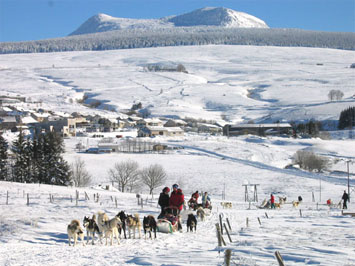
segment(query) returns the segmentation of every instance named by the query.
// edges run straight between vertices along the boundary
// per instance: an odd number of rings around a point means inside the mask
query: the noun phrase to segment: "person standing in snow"
[[[198,202],[199,194],[197,190],[195,193],[193,193],[189,201],[188,202],[188,206],[193,209],[196,210],[196,209]]]
[[[207,192],[206,191],[202,197],[202,204],[203,208],[210,208],[211,199],[210,198]]]
[[[271,205],[271,209],[275,209],[275,199],[273,194],[271,194],[270,201]]]
[[[346,192],[345,189],[342,197],[343,203],[343,209],[347,209],[347,201],[349,201],[349,196]]]
[[[173,191],[170,196],[169,203],[170,207],[172,207],[173,213],[175,216],[179,214],[181,211],[183,207],[184,203],[184,195],[182,191],[177,184],[174,184],[173,187]]]
[[[170,197],[169,194],[170,190],[169,187],[165,187],[160,194],[159,198],[158,203],[161,208],[161,212],[159,216],[158,217],[164,216],[166,212],[166,208],[170,207],[169,206],[169,201]]]

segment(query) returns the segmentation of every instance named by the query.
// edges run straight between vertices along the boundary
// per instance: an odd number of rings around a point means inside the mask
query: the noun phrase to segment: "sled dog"
[[[206,216],[204,209],[201,207],[200,206],[197,210],[197,217],[199,217],[201,221],[204,221],[205,219],[205,214]]]
[[[294,207],[298,207],[300,202],[298,201],[292,201],[293,208]]]
[[[221,202],[221,206],[224,208],[232,208],[232,202]]]
[[[188,216],[187,223],[187,232],[189,232],[189,229],[192,233],[194,229],[196,233],[197,221],[197,220],[194,214],[190,213]]]
[[[102,243],[101,238],[101,236],[99,228],[96,222],[96,218],[95,213],[90,220],[90,218],[85,216],[83,220],[83,225],[86,229],[87,233],[87,243],[89,243],[89,239],[91,235],[92,241],[92,245],[94,245],[95,234],[96,232],[99,236],[100,243]]]
[[[120,211],[116,216],[120,218],[121,222],[121,226],[119,228],[119,233],[121,238],[121,234],[123,230],[124,236],[124,238],[127,239],[126,234],[126,222],[127,216],[124,211]]]
[[[131,239],[131,229],[133,232],[133,237],[135,240],[135,231],[137,230],[139,234],[139,238],[141,238],[141,223],[139,218],[139,214],[135,214],[134,216],[130,215],[127,215],[126,224],[126,225],[128,228],[129,239],[130,237]]]
[[[287,199],[286,197],[279,197],[279,201],[280,205],[283,204],[285,204]]]
[[[154,238],[156,238],[157,224],[155,218],[151,215],[147,215],[149,216],[145,216],[143,220],[143,226],[145,237],[145,239],[147,239],[147,235],[146,237],[147,232],[149,232],[149,238],[152,239],[152,230],[154,233]]]
[[[113,238],[115,237],[119,245],[120,243],[118,231],[118,228],[121,223],[120,219],[116,216],[114,218],[110,219],[108,217],[106,213],[100,212],[98,214],[98,219],[97,223],[100,231],[104,233],[106,240],[106,245],[108,245],[108,238],[110,238],[110,242],[112,246],[113,244]]]
[[[71,240],[73,237],[74,245],[73,243],[74,247],[77,243],[78,236],[81,240],[81,241],[85,247],[84,237],[84,233],[82,228],[81,228],[79,220],[75,220],[77,219],[73,220],[72,220],[70,224],[67,226],[67,230],[68,236],[69,246],[71,246]]]

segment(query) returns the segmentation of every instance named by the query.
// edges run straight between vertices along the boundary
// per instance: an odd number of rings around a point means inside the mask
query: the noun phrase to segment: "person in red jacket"
[[[275,209],[275,199],[273,194],[271,194],[270,202],[271,204],[271,208],[274,209]]]
[[[170,196],[169,203],[170,207],[172,207],[173,214],[175,215],[175,216],[179,214],[183,207],[184,201],[184,193],[183,195],[181,188],[180,190],[177,184],[174,184],[173,187],[173,191]]]

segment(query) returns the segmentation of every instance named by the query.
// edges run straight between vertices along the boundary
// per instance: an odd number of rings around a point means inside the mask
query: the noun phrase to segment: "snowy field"
[[[292,160],[293,153],[301,149],[310,149],[331,159],[355,159],[355,141],[346,139],[338,132],[332,132],[333,140],[245,136],[229,139],[221,136],[189,135],[179,138],[157,138],[153,140],[184,148],[161,154],[92,154],[78,153],[74,148],[78,142],[94,144],[97,139],[79,138],[65,139],[65,158],[70,164],[78,157],[85,161],[87,169],[93,177],[92,186],[79,189],[80,199],[77,207],[75,201],[75,188],[44,185],[0,182],[0,265],[219,265],[223,265],[223,252],[227,247],[232,250],[232,265],[278,265],[273,253],[279,250],[287,265],[355,265],[355,219],[341,214],[341,209],[325,206],[327,198],[338,204],[347,185],[346,163],[340,160],[328,171],[320,174],[285,168]],[[317,119],[337,120],[341,110],[354,105],[354,69],[348,68],[355,60],[355,52],[328,49],[269,47],[224,46],[193,46],[93,52],[71,52],[65,53],[0,55],[0,94],[22,95],[31,98],[32,103],[25,103],[24,108],[40,107],[53,110],[70,112],[99,113],[117,118],[118,113],[87,108],[74,101],[89,92],[89,101],[96,99],[105,103],[103,107],[119,109],[128,108],[140,101],[156,115],[203,118],[224,122],[222,116],[233,122],[253,120],[262,121]],[[111,218],[123,209],[128,213],[139,213],[141,220],[146,214],[158,215],[157,197],[163,186],[154,191],[154,197],[148,196],[146,187],[129,194],[101,188],[109,184],[108,171],[116,163],[128,159],[136,160],[141,168],[157,163],[163,166],[168,176],[166,187],[179,182],[188,200],[193,191],[208,191],[212,198],[213,212],[205,221],[198,221],[197,233],[187,233],[185,219],[182,233],[166,234],[158,233],[156,240],[122,239],[119,246],[93,245],[68,247],[66,228],[69,221],[105,211]],[[149,63],[182,63],[189,73],[144,72],[144,66]],[[232,243],[224,233],[227,246],[218,248],[215,227],[220,215],[230,220]],[[271,194],[287,197],[287,203],[277,210],[256,208]],[[258,184],[258,202],[244,202],[244,187],[245,183]],[[340,89],[344,94],[343,100],[330,103],[326,95],[333,89]],[[225,189],[225,200],[233,203],[232,209],[223,209],[220,204]],[[354,165],[350,164],[351,187],[355,186]],[[301,195],[304,201],[296,208],[290,203]],[[143,208],[137,205],[136,192],[141,194],[144,200]],[[348,210],[355,213],[355,204],[353,198]],[[99,203],[93,200],[94,193],[100,193]],[[91,198],[85,201],[84,192]],[[27,193],[30,201],[27,207]],[[5,135],[9,140],[14,136]],[[48,199],[53,195],[53,203]]]
[[[279,138],[261,138],[250,136],[229,139],[222,137],[190,136],[179,139],[165,139],[166,143],[184,146],[184,149],[164,154],[85,154],[74,152],[74,146],[80,139],[66,139],[66,158],[70,163],[78,156],[86,162],[87,168],[93,176],[93,187],[80,189],[80,202],[75,206],[75,188],[70,188],[33,184],[20,184],[1,182],[0,245],[0,265],[7,265],[154,265],[223,265],[223,249],[231,248],[234,265],[276,265],[276,260],[273,255],[277,249],[284,258],[286,265],[355,265],[355,237],[354,233],[355,219],[347,216],[342,216],[339,208],[329,208],[324,203],[329,197],[337,204],[346,186],[346,177],[333,176],[329,173],[313,174],[298,170],[287,170],[282,168],[290,162],[290,156],[294,150],[310,146],[322,146],[324,153],[330,152],[347,156],[353,155],[354,142],[348,141],[298,140]],[[157,240],[131,239],[122,239],[120,246],[93,245],[69,247],[67,243],[66,225],[74,218],[82,220],[85,215],[91,215],[100,211],[106,211],[111,218],[121,210],[131,213],[139,213],[141,218],[149,213],[158,216],[157,195],[161,188],[156,190],[153,200],[144,187],[140,191],[145,203],[143,208],[137,205],[136,194],[104,190],[97,186],[109,184],[107,172],[115,163],[127,159],[137,160],[141,168],[157,162],[166,169],[168,175],[167,186],[179,181],[187,198],[196,190],[210,192],[214,208],[212,214],[204,222],[198,221],[197,233],[186,233],[186,223],[183,224],[183,233],[166,234],[158,233]],[[231,233],[232,244],[225,233],[226,247],[218,248],[215,229],[220,213],[225,221],[228,217],[232,228]],[[286,196],[289,200],[279,209],[274,210],[256,209],[263,199],[268,197],[271,192],[275,193],[276,199],[280,196]],[[258,202],[249,204],[244,201],[244,183],[258,184]],[[232,202],[233,209],[223,209],[220,204],[225,186],[226,200]],[[297,208],[292,207],[291,201],[296,200],[300,194],[305,201]],[[93,193],[100,193],[100,202],[94,202]],[[9,205],[5,205],[7,190],[9,194]],[[352,202],[348,211],[355,211],[355,206]],[[30,205],[26,206],[28,192],[30,196]],[[54,198],[54,202],[50,204],[49,197],[50,193]],[[90,200],[85,200],[84,191],[89,195]],[[248,217],[250,226],[245,226]],[[248,195],[253,198],[253,190]],[[346,168],[344,164],[338,166]]]
[[[133,103],[142,102],[143,106],[151,111],[153,115],[162,116],[192,117],[210,119],[225,123],[221,117],[230,122],[243,122],[251,120],[271,122],[309,119],[328,120],[337,120],[341,111],[354,104],[354,70],[349,67],[355,60],[355,52],[331,49],[241,46],[224,46],[212,45],[205,46],[150,48],[92,52],[69,52],[61,53],[0,55],[0,91],[4,94],[19,94],[30,98],[44,108],[56,108],[67,112],[79,111],[88,113],[93,111],[76,103],[75,99],[82,98],[85,92],[89,97],[88,102],[95,100],[103,102],[102,108],[118,110],[131,107]],[[163,72],[146,72],[143,67],[153,63],[159,63],[165,65],[183,64],[189,73]],[[340,90],[344,93],[343,101],[329,102],[327,95],[331,89]]]

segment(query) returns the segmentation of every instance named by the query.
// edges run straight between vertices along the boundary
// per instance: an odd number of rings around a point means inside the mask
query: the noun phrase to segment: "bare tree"
[[[328,169],[331,164],[331,162],[328,158],[318,155],[311,151],[300,150],[299,149],[294,156],[294,163],[299,164],[300,168],[305,169],[309,171],[317,170],[319,172]]]
[[[155,164],[143,169],[141,172],[141,179],[143,183],[149,187],[149,193],[152,194],[154,189],[162,185],[166,182],[166,178],[167,176],[165,171],[161,165]]]
[[[132,190],[137,184],[139,180],[140,175],[139,174],[138,168],[139,168],[137,161],[128,160],[118,163],[116,163],[113,168],[109,170],[108,174],[109,174],[110,181],[117,182],[119,187],[119,191],[125,192],[125,190],[128,186]]]
[[[78,187],[82,187],[90,185],[90,184],[92,180],[91,176],[88,172],[85,167],[85,162],[78,157],[76,157],[74,164],[73,162],[71,166],[72,176],[72,181],[73,181],[75,186]]]
[[[342,91],[338,90],[331,90],[330,92],[329,90],[328,96],[329,100],[333,101],[336,100],[341,100],[343,98],[344,94]]]

